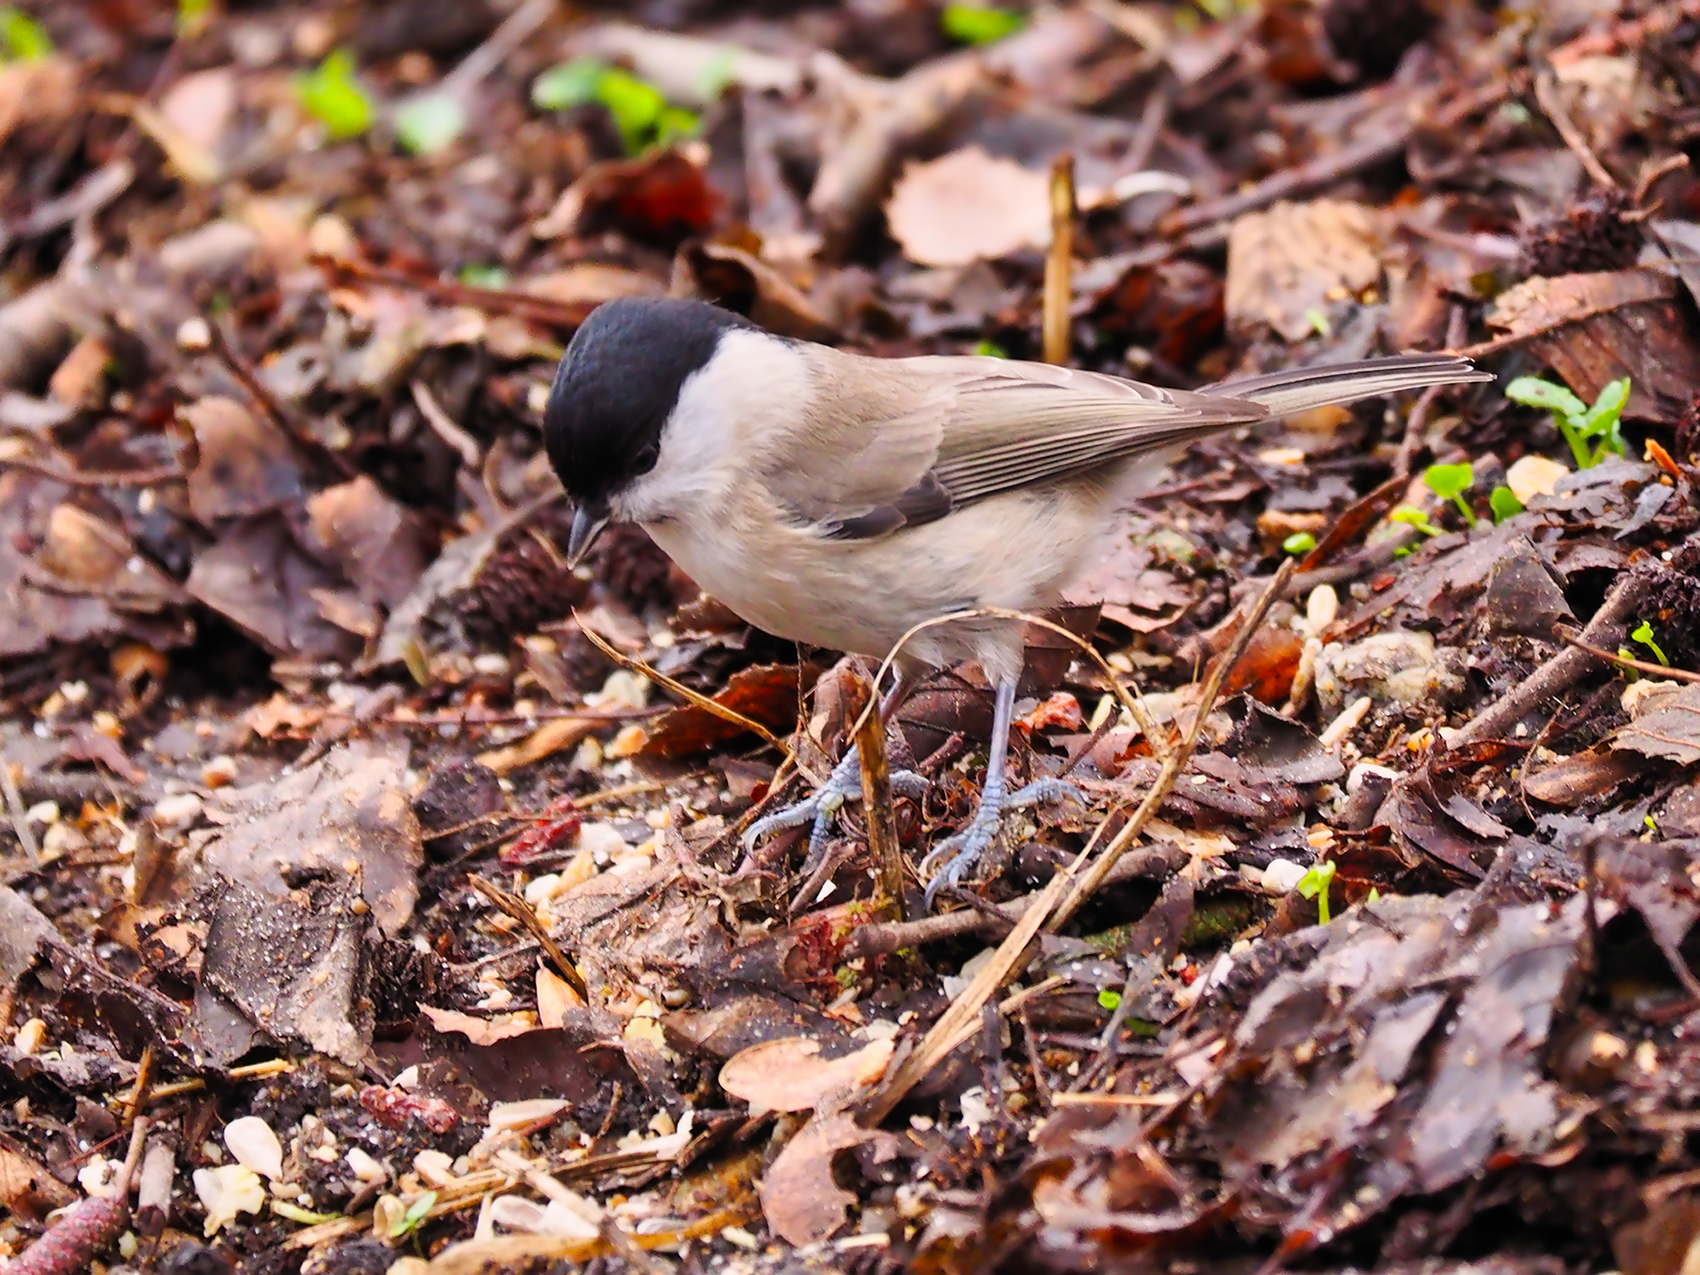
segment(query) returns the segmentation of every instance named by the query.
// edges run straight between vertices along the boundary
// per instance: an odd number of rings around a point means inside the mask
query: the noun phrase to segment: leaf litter
[[[1700,1252],[1694,1149],[1700,630],[1700,443],[1691,6],[1147,5],[638,6],[572,16],[544,0],[440,9],[405,0],[382,6],[4,6],[0,32],[0,913],[2,1251],[30,1270],[458,1271],[554,1260],[612,1269],[1103,1270],[1675,1271]],[[537,429],[555,358],[596,303],[666,293],[726,303],[774,332],[890,355],[971,352],[1033,359],[1061,331],[1074,364],[1186,388],[1277,368],[1444,346],[1474,354],[1499,384],[1317,414],[1200,444],[1118,526],[1051,631],[1034,625],[1010,758],[1020,777],[1067,777],[1088,799],[1019,815],[978,879],[923,911],[913,865],[972,812],[991,712],[979,670],[950,670],[913,697],[887,735],[888,761],[930,776],[925,795],[839,810],[818,860],[788,838],[745,853],[740,828],[836,761],[866,700],[866,668],[749,630],[633,531],[606,536],[582,571],[565,569],[567,521]],[[1071,252],[1051,254],[1053,181],[1065,156],[1076,174]]]

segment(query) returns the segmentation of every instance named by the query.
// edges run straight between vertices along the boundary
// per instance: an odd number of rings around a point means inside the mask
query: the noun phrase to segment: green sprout
[[[1303,313],[1303,317],[1307,323],[1316,334],[1324,339],[1330,338],[1332,334],[1332,326],[1325,312],[1317,307],[1309,307]]]
[[[1643,619],[1638,626],[1630,635],[1631,639],[1646,647],[1653,655],[1657,663],[1668,667],[1670,663],[1665,653],[1655,639],[1654,632],[1649,621]]]
[[[393,115],[397,140],[410,154],[428,156],[446,148],[460,137],[467,125],[467,112],[461,101],[451,93],[435,92],[417,96],[398,107]]]
[[[438,1200],[437,1191],[426,1191],[411,1203],[401,1218],[392,1225],[390,1239],[400,1239],[418,1229]]]
[[[511,276],[505,268],[499,265],[467,265],[460,270],[458,277],[460,282],[469,287],[494,290],[508,287],[511,281]]]
[[[1442,529],[1432,523],[1420,509],[1409,505],[1402,505],[1395,508],[1389,515],[1390,520],[1410,525],[1426,536],[1433,537],[1443,534]]]
[[[1657,822],[1652,814],[1649,813],[1644,815],[1644,822],[1646,826],[1650,831],[1655,833],[1659,831]]]
[[[1295,886],[1299,894],[1306,899],[1315,898],[1317,902],[1319,923],[1325,925],[1330,922],[1329,889],[1335,873],[1335,864],[1331,861],[1325,861],[1312,866]]]
[[[1000,345],[989,340],[980,340],[973,348],[972,353],[977,356],[992,357],[1006,359],[1010,357],[1006,349]]]
[[[1518,513],[1523,512],[1525,507],[1509,486],[1501,485],[1494,488],[1490,497],[1490,506],[1496,523],[1501,523]]]
[[[330,53],[317,68],[295,75],[293,82],[294,92],[303,109],[322,124],[332,141],[346,140],[360,135],[370,128],[375,112],[371,98],[354,74],[355,66],[352,54],[340,48]]]
[[[186,38],[195,38],[204,32],[209,24],[212,16],[212,0],[179,0],[176,21],[176,29],[179,36]]]
[[[1579,469],[1586,469],[1600,463],[1607,454],[1624,455],[1625,445],[1621,430],[1621,416],[1629,398],[1630,380],[1624,377],[1610,382],[1602,388],[1591,408],[1567,388],[1538,378],[1525,376],[1517,378],[1506,388],[1506,396],[1516,402],[1549,411],[1556,426],[1570,447]]]
[[[1424,482],[1441,499],[1451,499],[1468,525],[1473,528],[1477,525],[1477,518],[1462,494],[1473,482],[1472,467],[1467,463],[1430,465],[1424,472]]]
[[[0,9],[0,60],[26,62],[39,61],[54,54],[54,44],[46,31],[35,19],[15,5],[2,5]]]
[[[606,108],[613,119],[628,152],[635,154],[652,145],[666,145],[695,133],[701,124],[696,113],[670,105],[659,89],[629,73],[592,58],[582,58],[556,66],[540,75],[532,85],[532,102],[541,110],[560,110],[595,102]]]
[[[1282,550],[1290,555],[1301,556],[1309,553],[1316,548],[1317,542],[1315,536],[1309,532],[1296,532],[1286,537],[1282,543]]]
[[[317,1225],[339,1220],[343,1215],[339,1213],[329,1213],[312,1211],[288,1201],[273,1198],[268,1202],[271,1212],[292,1221],[305,1225]]]
[[[1120,993],[1112,989],[1102,989],[1097,996],[1098,1002],[1102,1008],[1113,1013],[1119,1008],[1122,998]]]
[[[998,41],[1020,30],[1027,20],[1018,12],[1000,8],[966,3],[954,3],[946,6],[941,17],[941,28],[946,36],[961,43],[973,45],[983,45]]]
[[[1366,904],[1373,904],[1379,901],[1381,896],[1377,887],[1372,886],[1366,898]]]

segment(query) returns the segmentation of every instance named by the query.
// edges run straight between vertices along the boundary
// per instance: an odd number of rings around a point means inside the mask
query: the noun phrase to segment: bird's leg
[[[1012,794],[1006,793],[1005,768],[1016,693],[1016,679],[1008,676],[998,682],[994,704],[994,715],[986,775],[976,813],[963,830],[939,844],[921,864],[922,875],[937,867],[926,888],[926,903],[930,909],[935,893],[945,885],[956,886],[996,839],[1004,810],[1069,797],[1085,802],[1079,790],[1062,779],[1047,778],[1036,780]]]
[[[803,801],[754,822],[742,835],[746,850],[764,836],[811,823],[808,862],[815,862],[823,848],[835,814],[847,800],[861,798],[861,780],[859,753],[853,742],[821,788]],[[916,683],[913,678],[899,672],[892,688],[879,707],[882,722],[888,726]],[[891,790],[896,794],[914,798],[924,795],[928,781],[913,771],[903,770],[890,773]]]

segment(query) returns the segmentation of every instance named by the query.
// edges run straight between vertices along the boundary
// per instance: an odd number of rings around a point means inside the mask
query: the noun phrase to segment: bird
[[[700,587],[754,627],[806,645],[882,659],[918,623],[986,609],[1033,613],[1050,607],[1113,533],[1118,513],[1154,484],[1174,456],[1201,437],[1315,408],[1418,389],[1494,379],[1459,355],[1422,353],[1276,372],[1187,392],[1063,366],[976,355],[870,356],[771,333],[735,313],[700,300],[647,297],[608,300],[589,313],[561,357],[545,406],[541,433],[551,465],[574,504],[566,557],[576,567],[609,523],[637,523]],[[940,668],[976,661],[995,690],[985,781],[974,816],[923,860],[929,908],[939,888],[959,885],[995,840],[1007,809],[1077,795],[1069,785],[1048,779],[1009,793],[1004,770],[1024,647],[1020,620],[979,614],[923,628],[895,654],[895,682],[879,706],[888,722],[921,676]],[[839,805],[860,794],[859,764],[853,746],[814,795],[747,828],[745,843],[810,822],[817,847]],[[909,793],[925,781],[902,771],[893,786]]]

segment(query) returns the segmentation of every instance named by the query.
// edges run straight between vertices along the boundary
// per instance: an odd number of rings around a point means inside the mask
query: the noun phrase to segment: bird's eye
[[[640,472],[645,472],[654,467],[657,462],[659,453],[658,445],[652,443],[639,450],[635,457],[636,468]]]

